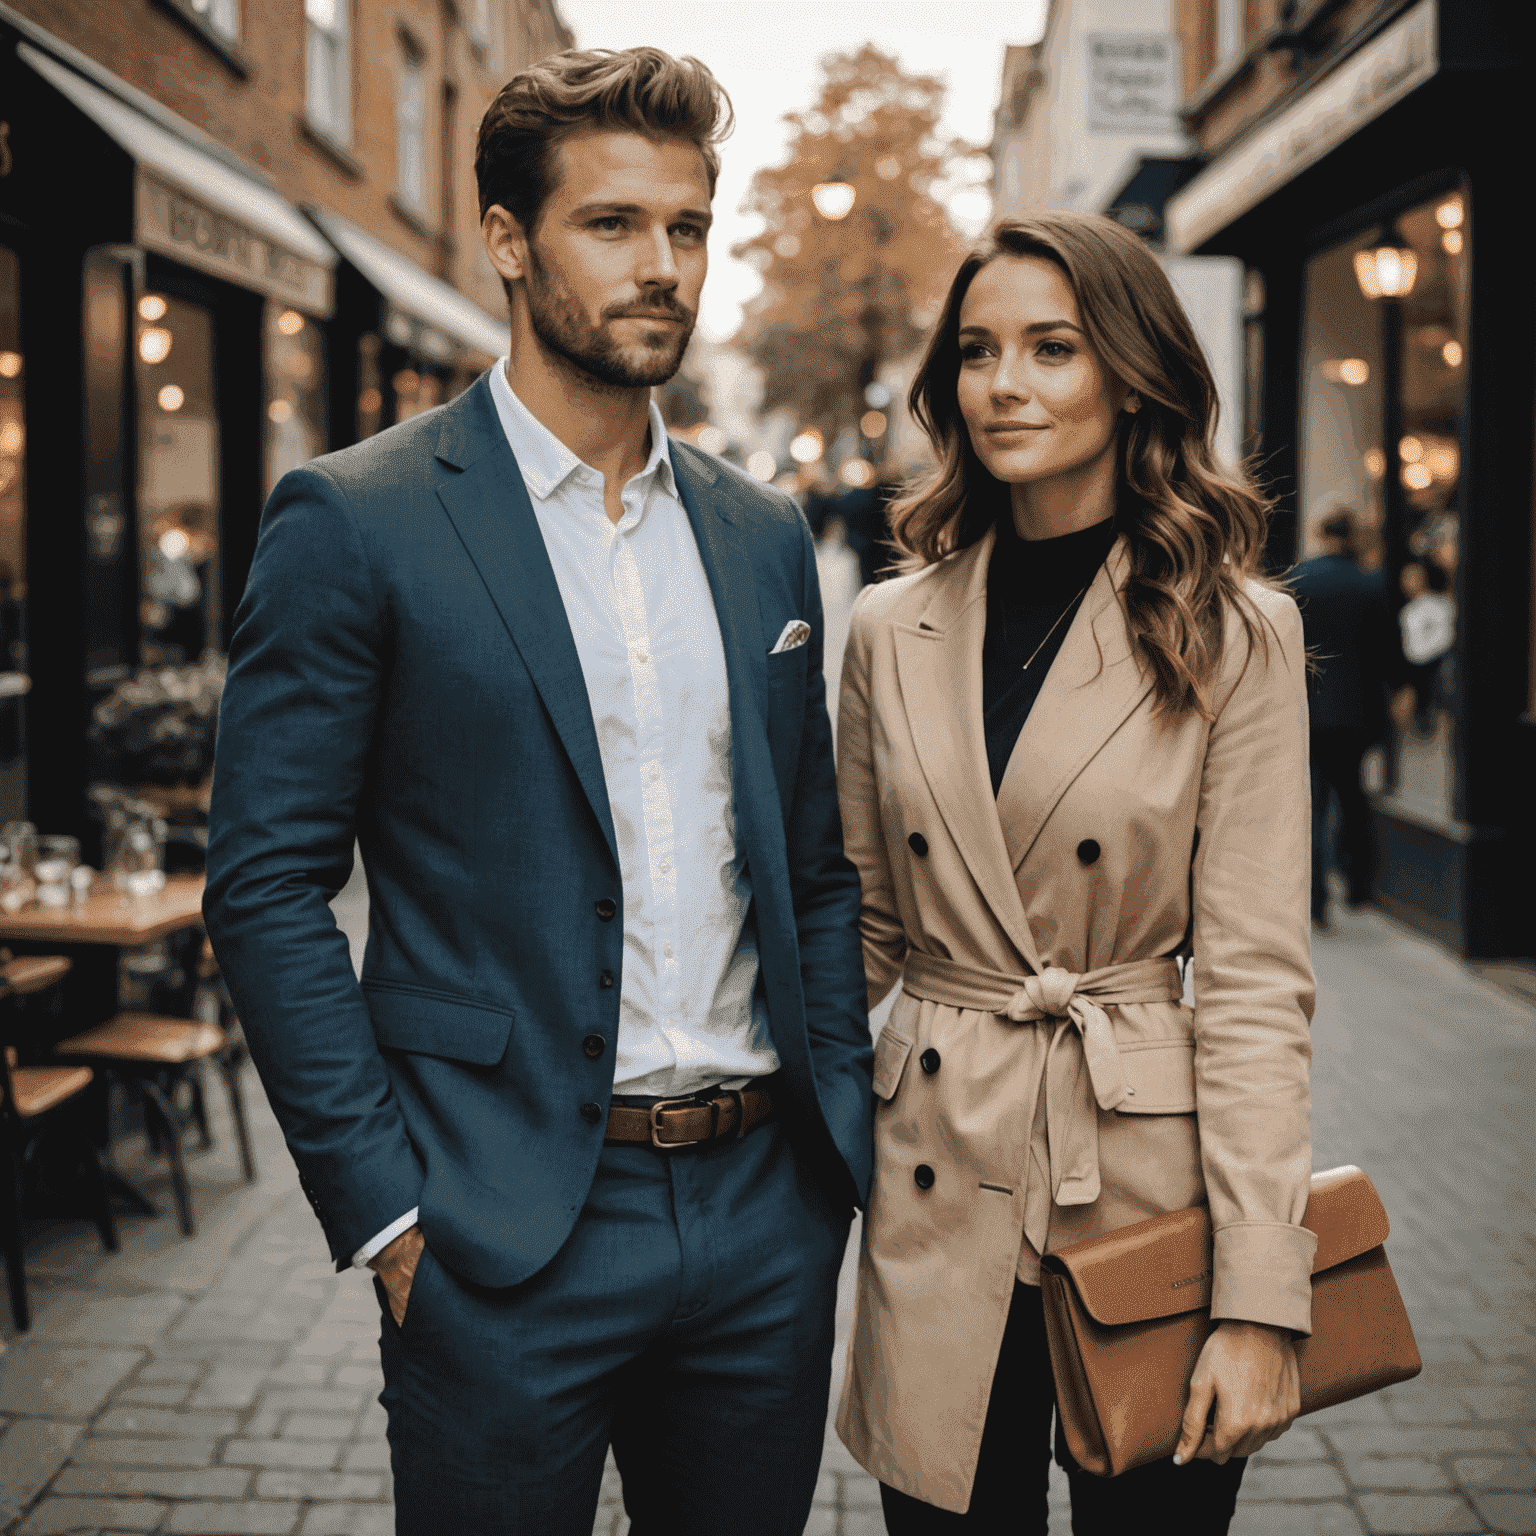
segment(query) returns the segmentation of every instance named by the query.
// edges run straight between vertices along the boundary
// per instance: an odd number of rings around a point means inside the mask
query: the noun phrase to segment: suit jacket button
[[[919,1058],[919,1063],[924,1073],[931,1075],[937,1073],[941,1064],[941,1055],[936,1049],[930,1047],[922,1052]]]
[[[595,902],[595,910],[598,917],[605,922],[612,920],[616,914],[617,908],[615,901],[610,898],[601,898]]]
[[[606,1043],[605,1039],[601,1034],[591,1033],[586,1036],[582,1043],[583,1052],[590,1059],[595,1060],[601,1057],[604,1051]]]
[[[919,1188],[923,1190],[931,1189],[935,1181],[935,1172],[929,1165],[919,1164],[914,1170],[914,1181]]]
[[[1076,854],[1081,863],[1085,865],[1091,865],[1097,861],[1100,856],[1101,850],[1099,843],[1092,839],[1085,839],[1077,846]]]
[[[604,969],[600,972],[599,983],[600,988],[605,990],[612,989],[615,983],[614,973],[608,969]]]
[[[929,851],[927,841],[921,833],[913,832],[908,839],[909,846],[918,857],[926,857]]]
[[[602,1106],[594,1101],[580,1105],[580,1112],[584,1120],[591,1124],[596,1124],[604,1118]]]

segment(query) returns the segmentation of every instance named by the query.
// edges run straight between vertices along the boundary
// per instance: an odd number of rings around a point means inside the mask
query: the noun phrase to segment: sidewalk
[[[0,1531],[13,1534],[142,1531],[368,1536],[392,1531],[373,1294],[363,1275],[335,1275],[255,1078],[251,1079],[260,1183],[241,1184],[227,1125],[218,1125],[214,1150],[192,1158],[198,1237],[184,1242],[176,1231],[162,1162],[129,1145],[119,1165],[162,1204],[159,1218],[125,1217],[120,1254],[105,1256],[85,1223],[34,1228],[29,1255],[35,1326],[0,1358]],[[1533,1240],[1531,1086],[1536,1077],[1536,1013],[1429,945],[1370,913],[1347,915],[1314,945],[1320,983],[1314,1076],[1316,1167],[1356,1161],[1374,1177],[1394,1222],[1389,1248],[1427,1363],[1419,1380],[1303,1421],[1249,1468],[1235,1536],[1400,1536],[1420,1532],[1536,1533],[1536,1394],[1532,1390]],[[811,1536],[878,1536],[882,1529],[876,1488],[829,1433]],[[595,1531],[614,1536],[628,1528],[611,1472]],[[360,941],[364,916],[356,884],[337,903],[346,927]],[[852,1252],[844,1273],[840,1338],[847,1338]],[[1068,1530],[1062,1488],[1053,1491],[1053,1530]]]

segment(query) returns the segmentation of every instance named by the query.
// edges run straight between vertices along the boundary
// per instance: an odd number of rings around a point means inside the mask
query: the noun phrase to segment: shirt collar
[[[596,472],[584,463],[530,411],[511,388],[506,373],[508,358],[502,357],[492,368],[491,390],[501,424],[529,491],[543,502],[572,476],[582,469],[595,476]],[[637,478],[657,474],[665,488],[676,495],[675,480],[666,428],[654,398],[649,405],[650,448],[646,464]]]

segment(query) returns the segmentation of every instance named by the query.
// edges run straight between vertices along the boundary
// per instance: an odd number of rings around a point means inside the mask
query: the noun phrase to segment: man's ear
[[[489,261],[503,281],[517,281],[526,277],[528,257],[526,235],[522,225],[509,211],[499,204],[493,204],[485,212],[481,226],[482,239]]]

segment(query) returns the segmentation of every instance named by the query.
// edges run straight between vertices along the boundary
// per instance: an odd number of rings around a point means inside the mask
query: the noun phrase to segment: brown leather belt
[[[739,1090],[717,1089],[709,1098],[698,1095],[660,1100],[646,1107],[615,1105],[610,1106],[605,1139],[607,1143],[648,1144],[660,1149],[697,1146],[730,1139],[738,1140],[774,1115],[773,1095],[767,1088],[748,1088]]]

